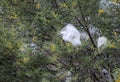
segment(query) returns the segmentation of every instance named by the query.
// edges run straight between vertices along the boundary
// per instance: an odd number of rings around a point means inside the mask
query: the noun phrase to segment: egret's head
[[[81,45],[80,37],[80,33],[76,28],[75,26],[71,24],[67,24],[63,29],[61,29],[59,37],[60,35],[64,41],[72,43],[73,46],[77,46]]]
[[[60,31],[60,34],[59,32],[58,37],[62,37],[66,35],[66,32],[64,31]]]

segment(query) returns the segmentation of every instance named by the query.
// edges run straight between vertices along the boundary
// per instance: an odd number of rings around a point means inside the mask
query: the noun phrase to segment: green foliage
[[[5,0],[1,0],[0,3],[0,82],[59,82],[64,81],[67,76],[67,72],[70,71],[72,72],[72,82],[92,82],[97,79],[94,79],[95,75],[99,82],[103,82],[100,77],[101,75],[100,73],[103,67],[104,68],[108,69],[113,77],[114,80],[118,80],[120,71],[119,72],[120,66],[120,40],[119,23],[120,25],[119,14],[119,10],[118,8],[114,15],[113,12],[111,16],[106,13],[102,10],[99,10],[99,0],[61,0]],[[59,33],[60,29],[64,27],[66,23],[71,23],[75,25],[79,30],[87,30],[89,24],[92,24],[99,28],[104,36],[108,37],[111,44],[100,53],[98,53],[96,49],[92,46],[91,40],[85,41],[87,42],[82,42],[82,46],[77,48],[73,47],[70,43],[65,42],[59,37]],[[34,42],[38,47],[35,52],[29,45]],[[86,20],[87,17],[91,19]]]

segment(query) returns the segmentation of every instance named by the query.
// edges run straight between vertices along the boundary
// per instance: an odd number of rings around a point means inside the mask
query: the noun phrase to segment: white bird
[[[71,24],[67,24],[62,30],[61,28],[60,35],[62,35],[62,39],[65,41],[69,42],[74,46],[76,47],[81,45],[80,36],[80,32],[77,30],[75,26]]]
[[[72,78],[72,74],[71,71],[68,71],[67,76],[65,80],[65,82],[71,82]]]
[[[87,41],[89,39],[89,35],[85,32],[80,32],[80,37],[82,41]]]
[[[96,38],[100,37],[100,30],[96,27],[91,24],[89,24],[88,27],[89,27],[89,31],[93,39],[98,39]],[[81,40],[85,41],[89,39],[89,34],[88,36],[87,32],[83,31],[84,32],[80,32],[80,36]]]
[[[107,47],[107,38],[103,36],[101,37],[99,37],[97,41],[97,47],[99,52],[103,49]]]

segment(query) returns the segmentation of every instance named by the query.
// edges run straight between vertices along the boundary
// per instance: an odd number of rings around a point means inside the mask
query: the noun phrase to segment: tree
[[[0,53],[1,51],[0,58],[0,81],[4,82],[8,81],[13,82],[13,81],[22,82],[26,81],[59,82],[64,81],[69,78],[74,82],[95,82],[97,81],[102,82],[106,79],[103,75],[103,69],[106,69],[114,78],[111,79],[115,80],[118,78],[115,72],[119,72],[120,64],[119,65],[120,55],[119,51],[120,46],[119,44],[120,40],[119,31],[119,7],[114,6],[110,8],[116,10],[109,15],[105,10],[99,8],[100,0],[62,0],[6,0],[0,0],[0,23],[1,21],[0,28],[1,28],[0,33]],[[69,43],[64,43],[60,37],[58,37],[61,28],[62,28],[69,23],[74,24],[78,30],[86,32],[90,39],[85,42],[82,42],[82,45],[76,49]],[[101,34],[107,37],[110,43],[111,44],[100,53],[97,53],[96,43],[98,42],[93,38],[90,32],[90,26],[96,27],[101,30]],[[34,53],[30,46],[24,47],[22,45],[32,44],[30,43],[35,43],[37,47]],[[25,52],[21,52],[21,50],[25,50]],[[115,1],[118,3],[120,1]]]

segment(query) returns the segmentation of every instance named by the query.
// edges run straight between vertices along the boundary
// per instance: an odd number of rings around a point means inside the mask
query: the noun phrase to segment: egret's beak
[[[60,35],[57,35],[57,37],[62,37],[62,34],[58,34]]]

